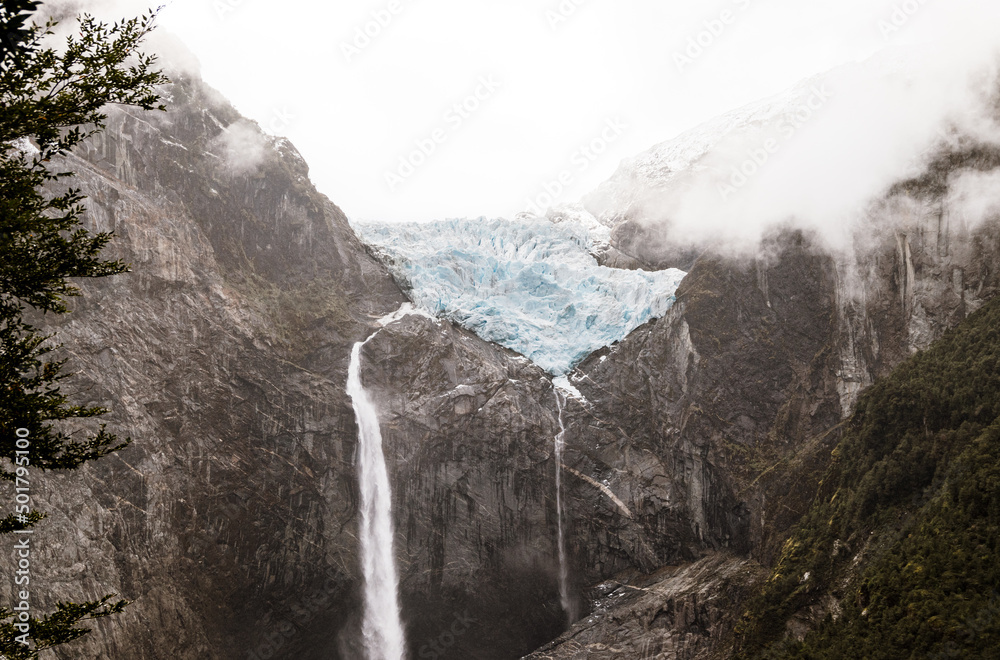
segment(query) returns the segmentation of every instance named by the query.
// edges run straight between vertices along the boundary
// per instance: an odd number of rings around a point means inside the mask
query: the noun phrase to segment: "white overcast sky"
[[[363,1],[173,0],[161,13],[160,27],[177,35],[199,58],[203,77],[269,132],[289,137],[308,161],[314,183],[354,219],[391,221],[470,216],[513,216],[565,170],[574,176],[557,201],[574,202],[613,173],[621,160],[730,109],[780,91],[813,74],[868,57],[886,46],[914,44],[942,37],[971,37],[999,26],[997,0],[377,0]],[[400,160],[437,137],[438,143],[408,177],[390,187],[385,173],[399,174]],[[679,71],[676,55],[712,26],[719,36],[701,35],[704,51]],[[596,139],[607,139],[607,151],[588,159],[584,170],[573,155]],[[473,111],[456,114],[452,106],[465,101]],[[375,35],[356,43],[358,29]],[[620,128],[605,131],[610,120]],[[887,32],[894,19],[900,29]]]

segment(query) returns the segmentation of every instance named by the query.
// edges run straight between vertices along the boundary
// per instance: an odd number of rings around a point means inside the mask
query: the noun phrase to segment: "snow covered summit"
[[[520,217],[516,220],[494,219],[456,219],[429,223],[363,224],[354,226],[362,239],[377,251],[400,284],[409,290],[413,302],[436,316],[448,318],[477,333],[481,337],[519,352],[553,375],[564,375],[591,352],[620,340],[645,321],[662,316],[673,304],[675,291],[686,273],[675,269],[657,272],[613,269],[599,265],[590,251],[602,238],[577,221],[554,223],[542,218]]]

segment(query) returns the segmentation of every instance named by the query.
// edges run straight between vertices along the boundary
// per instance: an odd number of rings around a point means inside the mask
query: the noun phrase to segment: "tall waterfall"
[[[562,510],[561,476],[564,441],[566,431],[563,419],[563,403],[562,396],[558,388],[554,388],[557,406],[560,431],[555,437],[554,446],[556,469],[557,542],[559,563],[559,582],[560,602],[570,624],[578,619],[575,604],[569,593],[569,571],[566,552]]]
[[[358,472],[361,495],[360,545],[364,582],[364,605],[363,628],[364,645],[368,660],[403,660],[405,656],[405,643],[398,596],[398,579],[394,556],[390,485],[382,445],[382,440],[376,409],[361,382],[360,371],[360,350],[374,335],[366,340],[355,344],[351,354],[346,392],[351,397],[359,431],[358,456]]]

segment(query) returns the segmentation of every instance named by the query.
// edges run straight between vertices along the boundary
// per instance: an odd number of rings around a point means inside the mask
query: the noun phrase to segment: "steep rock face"
[[[1000,467],[1000,300],[994,299],[927,349],[914,356],[862,394],[811,507],[784,546],[768,578],[750,604],[740,626],[738,658],[956,657],[989,659],[1000,654],[997,637],[995,548],[1000,544],[997,511],[1000,506],[1000,484],[994,476]]]
[[[100,622],[92,636],[59,653],[63,657],[137,658],[243,658],[257,650],[323,644],[351,612],[356,584],[356,552],[352,533],[354,418],[343,391],[350,341],[368,334],[371,318],[395,309],[404,298],[380,265],[368,256],[347,225],[343,214],[309,185],[305,165],[289,143],[266,138],[199,82],[182,78],[165,90],[174,97],[169,114],[138,114],[112,108],[107,131],[67,163],[88,198],[90,228],[117,232],[106,256],[130,261],[134,273],[82,284],[85,293],[68,316],[51,320],[75,376],[71,382],[76,402],[110,407],[109,428],[135,440],[127,450],[73,473],[38,475],[38,507],[50,514],[37,533],[36,607],[43,609],[57,599],[90,598],[112,592],[134,601],[123,615]],[[226,135],[241,129],[257,150],[249,163],[226,153]],[[294,621],[293,635],[286,635],[281,622]]]
[[[599,566],[612,573],[629,565],[651,571],[662,565],[696,557],[707,548],[727,548],[746,553],[759,544],[763,532],[761,516],[743,489],[764,466],[755,457],[763,446],[778,454],[791,438],[772,439],[772,431],[778,420],[803,437],[831,427],[839,421],[839,400],[833,381],[830,347],[837,332],[832,261],[812,251],[799,234],[776,237],[777,252],[770,261],[731,263],[705,257],[698,261],[678,291],[678,303],[665,318],[642,327],[604,355],[591,356],[571,378],[590,403],[572,408],[569,447],[578,469],[605,482],[631,510],[631,519],[610,508],[608,519],[598,515],[577,521],[580,547],[586,548],[588,566]],[[583,538],[615,533],[620,542],[604,545],[584,544]]]
[[[692,660],[697,658],[724,657],[718,653],[719,640],[728,638],[738,612],[731,604],[746,597],[747,587],[762,577],[760,567],[751,560],[717,552],[689,565],[663,568],[648,576],[626,576],[599,584],[592,590],[595,597],[593,612],[558,638],[528,656],[525,660],[556,660],[582,658],[593,660],[610,660],[614,658],[632,658],[638,660]]]
[[[994,178],[1000,170],[1000,148],[977,147],[944,151],[930,162],[924,176],[901,182],[873,206],[869,225],[858,233],[853,258],[842,260],[839,267],[841,274],[838,298],[841,302],[841,322],[850,337],[843,354],[845,412],[852,404],[860,386],[869,385],[873,377],[884,375],[912,353],[925,348],[993,296],[1000,286],[996,259],[1000,245],[1000,209],[990,202],[998,193],[997,182],[989,178],[977,193],[984,198],[978,206],[970,206],[960,190],[965,179],[985,173]],[[849,385],[853,377],[859,385]]]
[[[830,253],[807,234],[789,229],[768,236],[759,257],[742,259],[707,253],[698,258],[678,292],[678,303],[666,317],[639,328],[615,346],[591,356],[570,377],[585,397],[566,402],[567,450],[563,469],[572,581],[579,599],[590,585],[623,571],[653,572],[665,565],[698,560],[707,552],[727,550],[769,562],[794,523],[808,507],[840,433],[840,422],[851,409],[859,391],[963,318],[996,292],[997,226],[995,215],[963,216],[969,209],[941,192],[929,199],[900,189],[873,205],[870,219],[851,254]],[[509,562],[495,572],[480,563],[485,545],[461,527],[444,530],[425,521],[443,519],[440,510],[456,512],[480,502],[488,512],[500,501],[477,490],[490,482],[479,461],[500,467],[503,478],[510,474],[503,455],[536,455],[535,468],[519,474],[547,482],[551,499],[551,470],[541,467],[554,427],[544,401],[549,390],[538,375],[535,384],[508,384],[516,415],[480,407],[480,390],[502,382],[504,370],[492,367],[485,349],[462,350],[463,358],[442,358],[455,350],[455,336],[444,341],[429,364],[422,355],[444,335],[414,326],[421,339],[388,335],[375,343],[393,347],[378,368],[395,377],[368,373],[390,404],[390,442],[422,454],[430,441],[463,448],[455,469],[444,466],[429,490],[426,463],[416,470],[411,453],[396,456],[402,490],[400,506],[421,511],[407,531],[407,541],[452,570],[435,569],[415,581],[413,567],[404,580],[404,593],[415,585],[422,598],[430,598],[453,578],[452,601],[485,614],[508,603],[548,602],[551,616],[553,576],[541,579],[549,590],[519,591],[502,576],[527,574]],[[683,621],[670,631],[644,632],[636,641],[696,658],[724,654],[726,620],[688,646]],[[539,529],[542,488],[520,498],[504,535]],[[759,573],[751,571],[735,593],[704,584],[708,599],[724,594],[734,616]],[[503,439],[504,454],[492,456],[470,449],[494,441],[496,427],[523,434],[516,444]],[[624,632],[601,625],[588,630],[589,643],[615,648]],[[525,557],[553,557],[551,521],[546,539],[518,545]],[[438,657],[462,657],[491,651],[465,640]],[[990,170],[989,159],[953,166],[946,176],[961,177],[971,167]],[[477,575],[482,598],[471,599],[458,575]],[[420,628],[444,630],[448,622],[426,617]],[[510,592],[497,599],[495,586],[507,584]]]
[[[136,602],[61,657],[160,658],[359,657],[354,417],[343,389],[350,346],[375,331],[374,319],[397,308],[405,297],[355,238],[340,211],[310,187],[305,166],[289,143],[265,137],[198,82],[183,79],[168,89],[175,101],[167,116],[113,112],[107,132],[70,163],[90,201],[90,227],[118,232],[108,256],[130,260],[135,273],[86,284],[72,315],[52,322],[78,376],[71,382],[80,403],[108,405],[110,428],[135,439],[133,447],[75,473],[38,476],[38,507],[51,513],[36,535],[39,607],[115,591]],[[958,205],[947,196],[950,173],[997,167],[990,157],[944,157],[948,167],[893,191],[876,211],[881,226],[847,260],[824,253],[806,235],[788,231],[769,238],[768,256],[746,261],[704,254],[695,262],[671,312],[588,359],[571,378],[585,398],[567,401],[564,497],[574,593],[626,571],[647,573],[723,550],[766,560],[807,505],[838,433],[838,424],[859,390],[996,292],[999,243],[995,222],[957,221]],[[363,350],[363,379],[379,402],[392,483],[404,611],[412,652],[447,658],[514,658],[558,634],[562,627],[556,584],[553,436],[558,428],[552,385],[538,367],[450,325],[410,316],[382,330]],[[586,644],[712,657],[729,616],[756,570],[721,554],[679,572],[629,582],[651,590],[641,606],[614,614],[615,626],[574,627]],[[739,583],[701,581],[707,565],[743,573]],[[649,261],[692,258],[685,248]],[[650,617],[670,625],[636,628]]]
[[[87,283],[70,316],[50,320],[75,375],[71,381],[78,403],[107,406],[109,428],[135,440],[128,449],[73,473],[38,475],[37,507],[50,514],[37,533],[37,607],[42,611],[59,599],[91,598],[114,592],[133,601],[124,614],[97,623],[94,633],[59,654],[117,659],[360,658],[355,417],[344,389],[351,346],[376,331],[375,321],[405,301],[397,286],[354,236],[342,212],[312,188],[305,164],[288,142],[266,136],[198,81],[182,77],[165,90],[173,102],[166,116],[111,109],[107,131],[67,163],[88,198],[88,228],[117,232],[106,256],[131,262],[133,273]],[[445,645],[441,657],[515,658],[561,632],[564,618],[557,601],[552,442],[557,426],[551,381],[528,361],[449,325],[411,316],[380,331],[363,352],[363,378],[381,403],[392,482],[404,616],[414,657],[460,625],[463,639]]]
[[[996,206],[984,203],[973,209],[955,192],[970,173],[995,175],[1000,161],[991,147],[961,147],[936,154],[921,177],[900,183],[872,205],[849,253],[832,253],[800,232],[784,231],[766,238],[759,255],[751,260],[703,253],[678,291],[678,302],[666,317],[638,329],[618,344],[589,358],[570,378],[589,402],[570,406],[569,465],[608,487],[625,506],[591,509],[574,496],[572,544],[579,568],[593,581],[628,566],[649,572],[661,565],[696,558],[708,549],[729,548],[770,563],[789,530],[809,506],[840,433],[840,422],[850,413],[859,392],[914,352],[923,349],[997,293],[1000,220]],[[643,239],[645,267],[675,266],[684,248],[658,249],[655,242]],[[625,221],[612,237],[656,235],[655,223],[634,232]],[[597,627],[593,639],[610,645],[618,633]],[[988,200],[996,194],[988,182],[976,191]]]
[[[553,389],[548,376],[540,368],[511,352],[497,348],[447,323],[411,316],[382,330],[362,351],[365,386],[374,392],[380,409],[383,438],[394,491],[403,609],[410,633],[410,649],[424,657],[496,659],[518,657],[561,632],[564,618],[558,605],[553,440],[558,430]],[[450,634],[456,620],[461,634]]]

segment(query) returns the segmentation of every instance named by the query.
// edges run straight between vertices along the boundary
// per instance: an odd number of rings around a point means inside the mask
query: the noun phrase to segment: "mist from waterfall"
[[[363,642],[368,660],[403,660],[405,656],[405,643],[398,594],[398,577],[395,564],[390,485],[382,445],[382,439],[376,409],[361,382],[360,369],[360,352],[365,343],[374,337],[376,333],[363,342],[356,343],[352,350],[348,373],[347,392],[351,399],[359,430],[357,467],[361,497],[360,544],[364,586]]]

